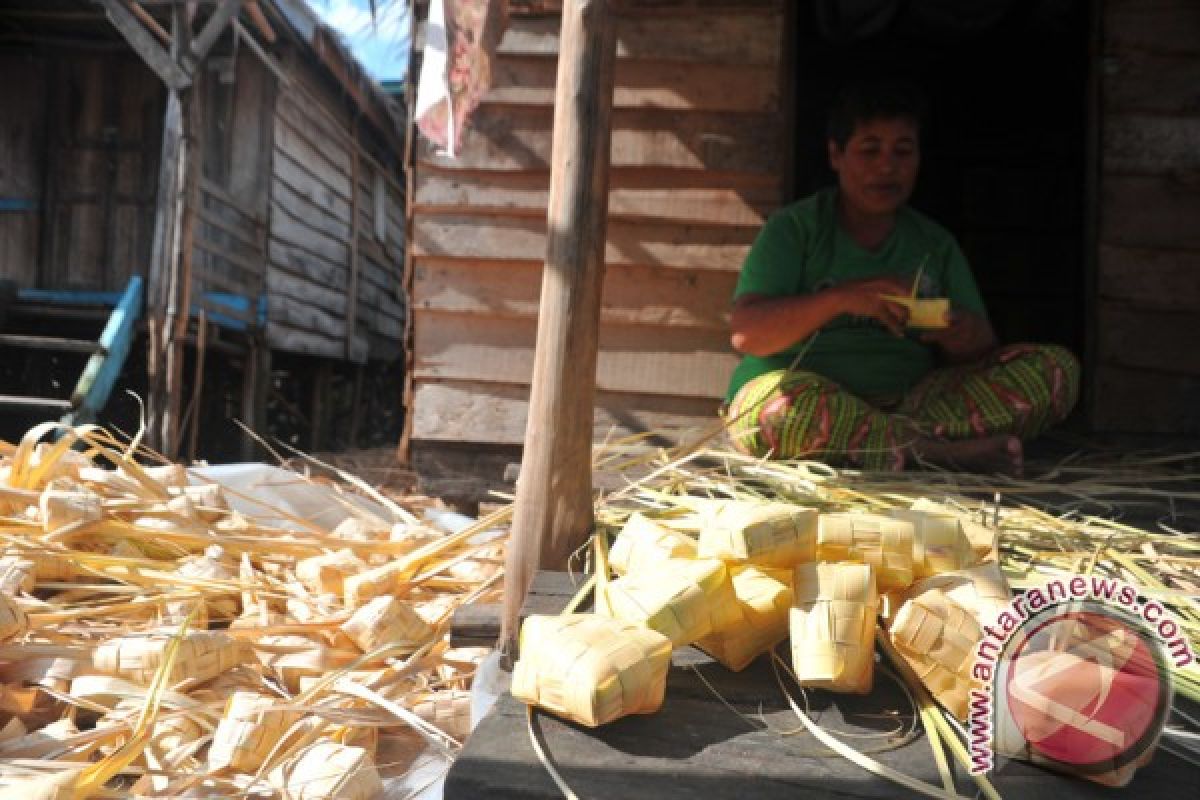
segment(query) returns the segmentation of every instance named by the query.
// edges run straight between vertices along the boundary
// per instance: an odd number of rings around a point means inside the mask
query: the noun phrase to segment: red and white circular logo
[[[1109,607],[1086,602],[1056,611],[1023,629],[1009,647],[1006,675],[996,688],[997,700],[1005,709],[1029,756],[1080,774],[1110,772],[1141,761],[1157,743],[1171,705],[1170,674],[1159,645],[1140,625]]]

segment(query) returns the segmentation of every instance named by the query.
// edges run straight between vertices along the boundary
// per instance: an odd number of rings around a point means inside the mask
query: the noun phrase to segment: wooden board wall
[[[1200,6],[1190,0],[1105,0],[1103,18],[1103,68],[1101,76],[1101,127],[1096,340],[1097,368],[1093,377],[1093,423],[1102,430],[1200,434],[1200,362],[1196,321],[1200,307],[1200,118]]]
[[[618,60],[613,118],[606,281],[602,300],[596,428],[597,438],[611,433],[711,425],[736,359],[729,346],[727,311],[741,261],[768,212],[781,203],[788,144],[781,99],[784,14],[781,2],[689,2],[630,9],[618,20]],[[414,342],[411,436],[414,444],[458,441],[519,446],[523,440],[541,279],[560,17],[514,15],[501,43],[491,88],[473,119],[457,160],[439,154],[424,138],[418,146],[413,198],[412,279]]]
[[[267,201],[274,78],[249,52],[238,55],[214,55],[205,64],[192,91],[200,119],[201,172],[194,225],[192,268],[192,305],[256,326],[256,304],[265,287],[265,260],[268,211]],[[250,301],[248,307],[239,309],[212,299],[211,293],[232,294]]]
[[[42,201],[44,179],[46,66],[44,59],[25,53],[0,53],[0,75],[5,76],[6,87],[0,94],[0,278],[14,281],[23,288],[36,285],[40,235],[43,214]]]
[[[275,108],[269,234],[267,241],[268,341],[273,348],[288,352],[350,360],[393,359],[402,352],[406,308],[402,283],[404,244],[404,192],[394,176],[373,158],[357,140],[353,122],[342,102],[325,88],[311,66],[291,60],[289,85],[279,87]],[[386,199],[377,220],[375,194],[381,189]]]
[[[0,92],[0,194],[9,210],[0,210],[0,276],[16,280],[20,286],[80,290],[120,290],[132,274],[145,274],[153,236],[155,196],[164,93],[155,75],[132,54],[49,49],[32,54],[29,50],[0,53],[0,72],[6,85]]]

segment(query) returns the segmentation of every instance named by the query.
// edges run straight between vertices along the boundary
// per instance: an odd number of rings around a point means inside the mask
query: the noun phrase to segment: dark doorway
[[[897,76],[918,83],[929,94],[931,114],[924,136],[922,170],[912,204],[945,226],[957,237],[973,269],[1001,341],[1060,342],[1082,356],[1085,342],[1085,189],[1089,16],[1083,0],[985,0],[978,2],[923,0],[821,0],[799,6],[795,44],[795,190],[798,198],[834,181],[825,156],[824,126],[828,109],[842,84],[861,77]]]

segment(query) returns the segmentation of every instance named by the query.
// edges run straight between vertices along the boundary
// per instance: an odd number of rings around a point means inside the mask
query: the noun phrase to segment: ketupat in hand
[[[951,316],[948,298],[916,298],[894,295],[883,295],[884,299],[905,307],[908,311],[907,327],[911,328],[932,330],[948,328],[950,324]]]

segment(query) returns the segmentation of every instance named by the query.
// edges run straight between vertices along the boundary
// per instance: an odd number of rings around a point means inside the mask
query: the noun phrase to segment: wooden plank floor
[[[675,652],[664,705],[658,714],[625,718],[593,731],[540,712],[535,719],[552,762],[579,798],[645,798],[654,800],[739,798],[769,800],[802,796],[880,798],[908,796],[910,792],[841,758],[824,753],[810,734],[779,735],[801,726],[783,696],[766,657],[739,674],[730,672],[692,647]],[[527,730],[525,706],[506,693],[472,735],[449,773],[445,787],[446,800],[514,798],[557,798],[562,796],[533,750]],[[1151,797],[1175,796],[1198,778],[1196,768],[1161,750],[1124,793],[1057,775],[1020,762],[1002,762],[992,781],[1005,798],[1060,800],[1107,797],[1123,794]],[[843,739],[862,751],[891,744],[891,732],[911,721],[911,709],[900,689],[880,671],[872,693],[863,697],[810,691],[807,702],[814,718],[828,730],[852,733]],[[907,744],[873,755],[877,760],[927,783],[940,783],[927,739],[921,734]],[[974,783],[959,769],[955,777],[960,794],[975,797]]]

